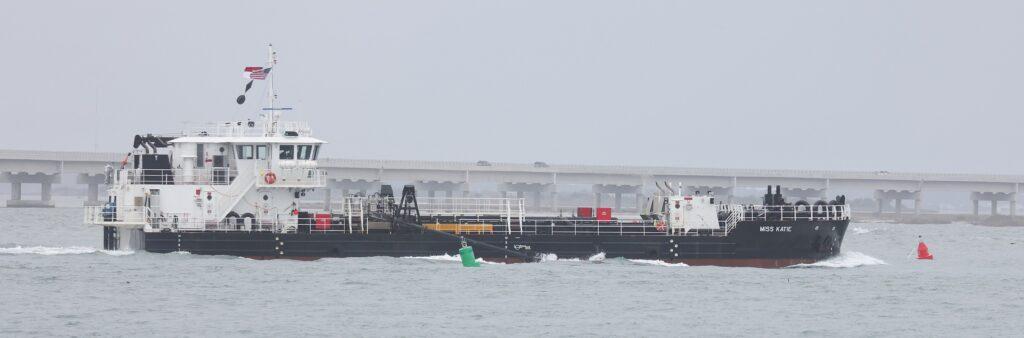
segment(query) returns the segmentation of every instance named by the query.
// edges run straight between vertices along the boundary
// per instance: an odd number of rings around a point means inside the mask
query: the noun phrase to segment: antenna
[[[264,132],[264,136],[272,136],[278,133],[278,126],[280,118],[280,110],[290,110],[290,108],[276,108],[277,93],[274,87],[274,81],[276,72],[272,71],[277,62],[276,52],[271,43],[268,43],[268,54],[267,65],[263,70],[263,74],[268,82],[267,95],[268,106],[261,109],[265,111],[270,111],[266,114],[259,114],[263,120]],[[244,101],[244,95],[239,97],[239,105]]]
[[[274,72],[269,72],[271,73],[266,75],[269,77],[268,82],[269,89],[268,90],[268,96],[269,108],[273,109],[275,106],[276,97],[277,97],[274,87]],[[272,44],[268,44],[268,63],[266,69],[269,70],[273,68],[276,63],[276,53],[273,48]],[[276,115],[278,113],[273,113]],[[275,120],[276,123],[276,117]]]
[[[271,72],[267,76],[269,77],[268,82],[268,97],[269,107],[271,111],[270,114],[270,126],[269,130],[276,133],[278,122],[280,118],[280,112],[275,110],[277,94],[274,87],[274,80],[276,72],[271,71],[276,63],[276,53],[271,42],[268,46],[268,62],[266,70]]]

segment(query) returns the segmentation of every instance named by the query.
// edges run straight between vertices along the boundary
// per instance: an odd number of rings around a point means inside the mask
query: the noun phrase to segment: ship
[[[310,208],[306,195],[327,187],[328,172],[318,167],[319,155],[326,142],[313,137],[309,124],[280,119],[290,109],[277,106],[273,82],[278,57],[270,45],[266,67],[246,67],[247,92],[254,80],[267,81],[267,103],[256,120],[220,122],[177,134],[138,134],[119,168],[107,166],[109,189],[106,203],[84,209],[85,223],[102,227],[104,250],[140,250],[157,253],[185,252],[200,255],[227,255],[263,259],[316,259],[328,257],[407,257],[453,255],[469,244],[483,261],[511,263],[534,262],[550,257],[587,259],[596,255],[699,265],[734,266],[775,268],[817,262],[839,254],[852,211],[842,195],[830,200],[786,202],[780,186],[769,186],[760,203],[735,204],[716,199],[712,192],[687,192],[680,183],[654,182],[657,191],[647,197],[637,214],[612,217],[610,208],[577,207],[568,215],[529,214],[522,198],[419,197],[414,186],[404,185],[400,192],[385,184],[372,194],[344,196],[340,202]],[[236,100],[242,105],[245,93]]]

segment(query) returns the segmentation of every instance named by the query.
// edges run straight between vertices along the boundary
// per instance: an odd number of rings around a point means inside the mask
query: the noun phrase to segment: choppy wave
[[[831,268],[848,268],[875,265],[883,265],[887,263],[880,259],[858,252],[843,252],[832,258],[819,262],[807,264],[798,264],[789,267],[794,268],[812,268],[816,267]]]
[[[400,258],[409,259],[420,259],[424,260],[445,261],[450,261],[461,262],[461,257],[457,255],[453,255],[441,254],[443,255],[423,256],[405,256]],[[476,262],[486,264],[500,264],[493,262],[488,262],[480,258],[476,258]]]
[[[135,254],[135,251],[131,251],[111,250],[100,250],[96,251],[98,252],[114,256],[125,256]]]
[[[16,255],[27,254],[44,255],[48,256],[55,255],[72,255],[83,254],[102,253],[117,256],[129,255],[134,253],[134,251],[120,251],[102,250],[90,247],[73,246],[69,247],[56,247],[34,246],[29,246],[25,247],[21,246],[16,246],[12,247],[6,247],[0,248],[0,254]]]
[[[682,266],[684,267],[689,265],[682,263],[669,263],[664,261],[658,260],[634,259],[629,259],[629,261],[634,263],[651,265],[662,266],[678,267]]]
[[[461,261],[460,257],[453,255],[441,254],[443,255],[423,256],[405,256],[400,258],[415,259],[431,260],[448,261]]]
[[[578,258],[559,258],[555,253],[539,254],[539,262],[579,262],[583,261],[592,262],[602,262],[606,261],[606,255],[604,252],[600,252],[589,257],[585,260]],[[669,263],[659,260],[631,259],[624,260],[634,263],[641,264],[663,266],[688,266],[686,263]]]
[[[577,262],[584,261],[583,259],[572,257],[574,258],[559,258],[557,254],[551,253],[547,253],[543,254],[538,255],[540,262]],[[603,251],[598,253],[594,254],[587,258],[586,261],[593,262],[601,262],[606,259],[606,255]]]
[[[567,259],[559,259],[558,255],[553,253],[545,253],[543,254],[539,254],[538,257],[540,262],[545,262],[568,261],[578,261],[580,260],[575,258]]]

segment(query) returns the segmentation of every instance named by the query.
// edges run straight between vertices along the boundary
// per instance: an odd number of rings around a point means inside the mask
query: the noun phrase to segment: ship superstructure
[[[124,238],[131,243],[138,232],[197,231],[212,230],[275,231],[283,232],[294,231],[298,223],[298,201],[310,190],[325,187],[327,174],[316,166],[323,141],[312,137],[311,129],[305,122],[281,121],[281,112],[288,109],[275,106],[276,94],[273,87],[273,74],[267,74],[269,107],[263,108],[258,120],[233,121],[210,124],[198,129],[172,136],[136,135],[132,150],[118,168],[109,168],[108,173],[111,183],[106,204],[86,209],[86,222],[106,226],[105,248],[119,247],[116,238]],[[271,45],[266,70],[276,65],[276,55]]]

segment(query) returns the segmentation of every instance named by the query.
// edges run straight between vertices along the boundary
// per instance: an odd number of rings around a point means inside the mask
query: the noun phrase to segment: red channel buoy
[[[922,241],[920,241],[918,247],[917,252],[918,250],[918,259],[931,260],[933,259],[933,255],[929,252],[927,245]]]

